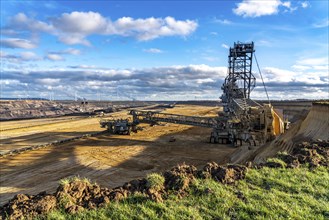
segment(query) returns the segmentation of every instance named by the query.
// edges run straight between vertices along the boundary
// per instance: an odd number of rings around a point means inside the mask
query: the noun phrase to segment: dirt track
[[[95,132],[103,130],[99,126],[98,122],[99,118],[65,117],[47,119],[42,119],[24,120],[16,121],[0,122],[1,128],[2,129],[0,137],[1,143],[0,145],[1,147],[0,151],[3,153],[14,149],[18,149],[30,146],[44,144],[52,142],[56,140],[62,140],[82,135],[82,134]]]
[[[131,179],[142,177],[151,172],[163,171],[179,163],[185,162],[197,166],[203,165],[209,161],[215,161],[221,163],[225,163],[228,157],[236,149],[230,146],[209,144],[207,141],[210,133],[209,129],[200,128],[182,125],[167,125],[150,127],[144,124],[144,131],[128,136],[120,136],[107,134],[74,141],[57,146],[53,146],[17,155],[0,158],[1,173],[0,186],[0,203],[2,204],[18,193],[27,193],[34,194],[43,190],[54,191],[60,179],[71,176],[87,177],[103,186],[112,187],[122,184]],[[66,123],[66,127],[59,131],[64,135],[71,132],[81,133],[99,129],[97,119],[87,119],[78,122],[74,121]],[[214,116],[219,108],[196,106],[178,106],[172,109],[168,109],[166,112],[188,115],[201,115]],[[48,129],[45,125],[42,130],[31,135],[39,135]],[[126,112],[117,112],[117,116],[127,117]],[[171,136],[176,137],[176,142],[168,142]],[[54,136],[48,130],[50,138],[57,138],[62,136]],[[38,140],[27,139],[28,143]],[[19,139],[19,134],[15,133]],[[22,141],[17,143],[26,143]]]

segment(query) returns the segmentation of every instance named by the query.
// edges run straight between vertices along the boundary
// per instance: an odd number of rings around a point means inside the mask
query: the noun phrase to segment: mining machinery
[[[230,143],[236,146],[242,145],[246,143],[250,145],[259,145],[271,140],[276,136],[284,132],[285,128],[285,123],[280,115],[274,109],[270,104],[260,104],[250,99],[250,95],[256,84],[256,78],[252,72],[252,68],[254,52],[254,42],[246,43],[236,42],[233,48],[229,48],[228,65],[228,73],[221,88],[223,92],[221,98],[224,112],[219,112],[217,117],[202,117],[178,115],[151,111],[131,110],[130,114],[133,118],[132,122],[126,121],[128,129],[137,133],[137,125],[141,123],[147,123],[152,125],[163,122],[196,126],[208,128],[213,128],[209,140],[212,143]],[[108,125],[115,123],[115,121],[109,121]],[[106,126],[105,121],[102,125]]]
[[[129,118],[125,119],[116,119],[113,118],[109,119],[102,119],[100,120],[100,124],[102,128],[107,128],[108,131],[112,134],[126,135],[130,135],[130,132],[133,131],[137,132],[136,126],[134,123],[130,122],[130,120]]]

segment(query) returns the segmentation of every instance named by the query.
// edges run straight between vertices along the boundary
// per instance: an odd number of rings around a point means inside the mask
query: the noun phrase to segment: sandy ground
[[[16,121],[0,122],[1,127],[0,140],[0,151],[5,152],[10,150],[23,148],[25,147],[49,143],[58,140],[62,140],[73,137],[80,136],[86,133],[90,133],[97,132],[103,130],[99,126],[99,118],[59,117],[61,118],[46,119],[42,119],[24,120]]]
[[[1,175],[0,182],[0,204],[5,203],[17,193],[24,193],[35,194],[42,191],[54,192],[60,179],[73,176],[87,177],[103,186],[114,187],[132,179],[143,177],[148,173],[163,171],[179,163],[185,162],[199,167],[210,161],[215,161],[219,163],[226,163],[229,157],[236,149],[228,145],[217,145],[208,143],[210,129],[182,125],[168,124],[161,126],[155,126],[143,125],[144,130],[130,136],[123,136],[106,134],[82,139],[56,146],[52,146],[37,150],[25,152],[17,155],[0,158]],[[52,140],[66,136],[100,130],[97,118],[88,118],[76,121],[68,121],[63,124],[47,126],[28,128],[31,130],[10,130],[2,138],[6,141],[2,147],[12,148],[41,141]],[[218,108],[210,107],[180,105],[165,111],[167,112],[187,115],[214,116],[218,112]],[[127,111],[115,113],[115,117],[127,117]],[[176,142],[168,142],[171,136],[176,137]]]

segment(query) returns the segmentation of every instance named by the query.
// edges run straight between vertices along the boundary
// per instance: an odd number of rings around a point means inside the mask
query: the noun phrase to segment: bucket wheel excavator
[[[251,145],[256,145],[264,143],[271,140],[276,136],[284,132],[285,124],[283,120],[275,111],[271,104],[265,104],[261,105],[250,98],[250,94],[256,84],[256,79],[252,72],[252,66],[254,51],[254,43],[244,43],[236,42],[233,48],[229,48],[228,65],[228,74],[222,86],[223,93],[221,97],[224,109],[224,111],[219,113],[219,118],[224,120],[225,122],[221,128],[214,128],[209,141],[216,143],[220,142],[222,143],[229,142],[235,145],[242,145],[243,142],[247,142]]]
[[[271,104],[260,104],[250,99],[250,94],[256,85],[256,78],[252,72],[252,68],[254,52],[254,42],[246,43],[236,42],[233,48],[229,48],[228,65],[228,74],[221,88],[223,92],[221,98],[224,112],[219,112],[217,117],[205,117],[187,116],[150,111],[132,110],[129,114],[133,116],[133,120],[126,127],[137,133],[137,125],[141,123],[156,124],[161,122],[190,125],[209,128],[213,128],[209,140],[212,143],[221,143],[226,144],[230,143],[236,146],[242,145],[246,143],[250,145],[259,145],[271,140],[276,136],[284,132],[287,127],[288,122],[285,122],[282,117],[276,112]],[[101,123],[103,127],[113,127],[116,122],[103,120]]]

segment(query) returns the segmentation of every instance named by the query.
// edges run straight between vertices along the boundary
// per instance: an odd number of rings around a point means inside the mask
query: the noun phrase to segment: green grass
[[[270,158],[265,161],[269,163],[274,163],[278,164],[283,168],[285,168],[287,165],[285,162],[278,158]]]
[[[78,176],[72,176],[74,177],[70,177],[64,178],[59,180],[59,184],[63,186],[64,186],[72,182],[79,181],[86,182],[84,183],[90,184],[91,184],[91,183],[90,179],[86,178],[87,177],[81,178]]]
[[[158,191],[164,188],[165,178],[160,174],[156,173],[152,173],[148,175],[147,174],[146,180],[147,178],[147,184],[148,188],[153,189],[157,191]]]
[[[329,219],[329,167],[319,167],[312,170],[306,167],[296,169],[274,168],[265,168],[259,169],[251,169],[247,174],[246,179],[240,181],[233,185],[224,185],[216,182],[210,179],[196,179],[190,187],[188,196],[181,198],[174,195],[169,195],[169,198],[162,203],[158,203],[148,200],[146,196],[140,193],[119,202],[111,202],[108,206],[96,210],[86,211],[73,215],[67,214],[60,210],[49,213],[46,219],[233,219],[315,219],[319,220],[324,219]],[[159,180],[158,176],[148,176],[152,179]]]

